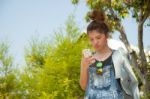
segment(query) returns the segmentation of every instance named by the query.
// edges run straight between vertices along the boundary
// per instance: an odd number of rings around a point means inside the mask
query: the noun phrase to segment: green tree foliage
[[[47,47],[46,43],[43,42],[45,41],[40,41],[36,38],[37,39],[33,39],[31,40],[29,48],[26,48],[25,51],[26,55],[25,53],[25,59],[28,67],[42,67],[45,63],[44,57],[46,57],[47,51],[46,47]]]
[[[14,94],[16,86],[15,83],[16,85],[16,76],[14,72],[16,71],[13,69],[13,59],[11,55],[9,53],[9,48],[8,44],[4,42],[0,42],[0,98],[3,99],[7,99],[13,97],[15,93]]]
[[[118,23],[119,22],[125,18],[130,16],[131,14],[132,18],[136,19],[136,20],[139,24],[142,20],[144,23],[147,19],[146,25],[149,26],[150,22],[149,20],[150,20],[149,18],[150,14],[150,9],[149,4],[150,4],[149,0],[143,0],[145,1],[141,0],[86,0],[84,1],[88,4],[87,5],[90,9],[91,10],[95,9],[99,9],[105,12],[106,18],[106,22],[108,25],[111,31],[118,30],[120,26]],[[80,0],[71,0],[73,4],[78,4]],[[89,16],[91,11],[87,12],[87,13],[86,17],[85,17],[87,21],[89,21],[89,17],[87,16]]]
[[[44,42],[46,41],[33,40],[30,42],[30,46],[26,49],[26,54],[25,56],[27,65],[24,71],[20,76],[19,85],[19,94],[15,97],[18,98],[39,99],[82,99],[84,93],[81,89],[79,85],[80,65],[81,55],[82,49],[91,47],[88,41],[87,35],[84,32],[81,36],[81,33],[75,21],[73,16],[70,16],[66,23],[65,29],[55,32],[54,41],[50,43]]]

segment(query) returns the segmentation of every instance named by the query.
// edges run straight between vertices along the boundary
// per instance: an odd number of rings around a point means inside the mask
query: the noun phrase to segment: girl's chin
[[[95,50],[98,51],[102,50],[102,47],[94,47]]]
[[[101,49],[99,48],[93,48],[97,51],[99,51]]]
[[[99,46],[96,46],[93,48],[98,49],[99,49]]]

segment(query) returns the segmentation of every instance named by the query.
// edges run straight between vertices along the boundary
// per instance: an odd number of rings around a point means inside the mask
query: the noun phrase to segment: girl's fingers
[[[85,66],[88,66],[95,62],[95,58],[92,56],[91,56],[87,58],[83,57],[82,60],[83,58],[82,63],[85,64]]]
[[[93,57],[89,57],[87,60],[90,64],[95,62],[95,58]]]

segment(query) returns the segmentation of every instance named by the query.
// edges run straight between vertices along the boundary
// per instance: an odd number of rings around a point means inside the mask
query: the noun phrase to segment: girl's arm
[[[91,65],[92,60],[94,60],[94,59],[91,55],[90,57],[84,58],[81,59],[81,63],[80,72],[80,81],[79,82],[82,89],[85,90],[87,85],[88,79],[88,70],[90,63]]]

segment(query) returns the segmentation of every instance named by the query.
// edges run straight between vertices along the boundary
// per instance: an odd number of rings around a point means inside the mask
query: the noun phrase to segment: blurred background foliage
[[[13,58],[9,54],[8,49],[9,51],[9,45],[5,42],[1,43],[0,46],[0,71],[1,69],[0,76],[0,98],[3,99],[82,99],[83,97],[84,92],[80,89],[79,82],[80,66],[80,62],[82,49],[89,47],[90,47],[86,33],[81,33],[79,28],[74,19],[74,15],[71,15],[66,22],[65,27],[63,30],[61,29],[56,32],[55,33],[55,37],[53,38],[53,42],[48,42],[44,40],[40,40],[37,38],[33,39],[29,42],[29,46],[26,46],[25,51],[25,56],[26,66],[22,66],[25,68],[22,68],[21,72],[15,68],[13,68]]]

